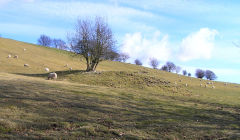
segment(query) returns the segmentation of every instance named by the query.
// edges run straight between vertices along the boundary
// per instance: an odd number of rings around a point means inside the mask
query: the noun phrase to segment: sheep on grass
[[[49,68],[45,68],[45,71],[48,72],[49,72]]]
[[[29,64],[24,64],[24,67],[29,67]]]
[[[54,72],[50,73],[49,73],[48,77],[48,81],[50,79],[57,79],[57,74]]]

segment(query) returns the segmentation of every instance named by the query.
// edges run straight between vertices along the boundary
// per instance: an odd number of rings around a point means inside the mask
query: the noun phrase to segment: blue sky
[[[55,38],[61,38],[65,41],[67,33],[72,31],[77,18],[82,18],[100,16],[106,17],[110,25],[118,42],[119,50],[129,54],[131,59],[127,60],[132,63],[136,58],[141,59],[144,65],[148,67],[150,58],[156,58],[160,61],[161,65],[168,61],[172,61],[193,74],[196,68],[209,69],[215,72],[219,81],[223,81],[240,83],[240,48],[236,47],[233,43],[240,44],[240,9],[240,2],[236,0],[180,0],[86,0],[0,0],[0,34],[4,37],[31,43],[35,43],[41,34],[45,34]]]

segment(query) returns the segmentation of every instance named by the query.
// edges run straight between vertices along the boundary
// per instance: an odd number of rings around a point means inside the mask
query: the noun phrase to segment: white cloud
[[[98,15],[110,17],[121,17],[123,16],[127,18],[132,17],[149,17],[151,18],[155,16],[155,15],[150,12],[140,11],[142,10],[137,10],[133,8],[126,7],[122,7],[117,5],[117,2],[114,3],[114,5],[110,4],[97,3],[89,2],[82,2],[72,1],[68,2],[58,1],[41,1],[43,2],[38,2],[38,8],[34,5],[28,5],[30,10],[35,9],[39,10],[38,11],[38,12],[43,13],[50,15],[62,17],[73,18],[75,19],[76,17],[81,16],[85,17],[88,16],[94,16]]]
[[[152,10],[161,11],[174,14],[180,15],[184,14],[187,15],[199,13],[208,13],[208,14],[213,11],[219,11],[219,9],[224,10],[225,13],[227,9],[227,8],[219,3],[216,3],[212,4],[211,1],[193,0],[153,0],[149,1],[143,0],[119,0],[119,2],[123,4],[132,6],[140,8],[147,10]]]
[[[111,26],[113,26],[115,30],[119,30],[122,32],[135,32],[141,30],[141,32],[148,31],[155,27],[154,26],[141,21],[150,21],[152,20],[165,23],[166,22],[171,22],[170,19],[165,17],[166,16],[157,15],[149,11],[145,11],[131,7],[118,5],[118,0],[112,0],[108,3],[93,2],[83,1],[37,1],[34,3],[25,3],[18,5],[17,9],[25,12],[30,13],[35,16],[40,17],[52,19],[58,18],[59,20],[63,20],[74,24],[77,18],[80,18],[100,16],[106,17]],[[23,1],[32,1],[30,0],[20,0]]]
[[[171,50],[168,47],[168,35],[163,35],[163,37],[159,31],[157,31],[151,36],[153,37],[148,38],[144,37],[140,32],[132,34],[126,34],[123,42],[123,46],[122,46],[120,51],[129,54],[131,59],[128,61],[132,62],[136,59],[140,59],[143,63],[144,66],[149,66],[149,61],[151,58],[155,58],[159,60],[160,61],[167,61],[169,58],[171,54]]]
[[[143,63],[143,65],[148,66],[149,66],[149,61],[151,58],[155,58],[162,62],[168,61],[172,59],[178,58],[182,61],[187,61],[197,59],[210,59],[212,55],[212,52],[214,48],[214,42],[215,36],[219,33],[215,30],[213,30],[206,28],[202,28],[197,32],[193,33],[184,38],[179,46],[177,53],[173,53],[176,51],[176,48],[171,47],[170,43],[168,39],[168,35],[163,35],[158,31],[156,31],[153,35],[149,37],[143,36],[141,32],[139,32],[131,34],[126,34],[123,40],[123,44],[120,50],[122,52],[130,54],[131,59],[128,61],[132,62],[136,59],[140,59]]]
[[[214,48],[214,42],[215,36],[219,33],[215,30],[213,30],[206,28],[201,28],[198,32],[194,33],[191,34],[182,40],[180,47],[179,56],[180,60],[185,61],[196,59],[210,59]]]

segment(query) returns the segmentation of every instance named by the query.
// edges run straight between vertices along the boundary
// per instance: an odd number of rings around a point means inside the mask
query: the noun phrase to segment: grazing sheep
[[[11,55],[9,53],[8,58],[11,58]]]
[[[15,55],[14,58],[18,59],[18,55]]]
[[[200,87],[204,86],[202,85],[204,84],[200,84]]]
[[[57,74],[54,72],[50,73],[49,73],[48,77],[48,81],[50,79],[57,79]]]
[[[206,88],[209,86],[205,85],[205,89]]]
[[[26,51],[25,47],[23,50]]]
[[[63,67],[68,67],[68,64],[67,64]]]
[[[69,68],[70,71],[72,71],[72,68]]]
[[[213,89],[215,89],[215,86],[212,86]]]
[[[49,68],[45,68],[45,71],[49,72]]]
[[[185,86],[187,87],[188,85],[186,82]]]
[[[177,85],[177,82],[175,80],[175,85]]]
[[[227,83],[224,83],[225,86],[227,86]]]
[[[24,64],[24,67],[29,67],[29,64]]]

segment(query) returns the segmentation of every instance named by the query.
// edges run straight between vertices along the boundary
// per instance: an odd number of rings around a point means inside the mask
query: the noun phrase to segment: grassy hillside
[[[13,139],[56,139],[61,137],[63,139],[117,139],[240,139],[240,85],[228,83],[227,87],[223,82],[216,82],[212,85],[208,85],[206,80],[202,80],[183,76],[124,63],[107,61],[100,63],[97,72],[84,72],[85,66],[83,59],[77,57],[68,52],[7,39],[0,38],[0,138]],[[47,66],[51,71],[56,71],[59,77],[57,81],[46,80],[47,74],[43,69]],[[8,54],[14,55],[18,55],[19,59],[7,58]],[[72,72],[63,66],[67,64],[74,69]],[[22,66],[27,63],[31,66],[28,68]],[[208,87],[200,87],[200,84],[207,85]],[[26,47],[26,51],[22,50]],[[214,84],[215,88],[211,88]]]
[[[0,38],[0,64],[4,67],[1,67],[0,71],[3,72],[17,73],[15,72],[24,73],[45,73],[44,67],[48,67],[51,71],[61,71],[68,70],[68,68],[64,67],[66,64],[74,70],[85,70],[86,64],[85,66],[85,62],[83,58],[74,56],[73,54],[66,51],[62,51],[60,50],[47,47],[44,47],[26,43],[16,41],[8,39]],[[107,61],[109,62],[104,62],[99,66],[97,70],[101,71],[116,70],[136,70],[138,69],[134,66],[116,62],[111,62]],[[23,64],[29,64],[30,68],[24,68]],[[14,55],[18,55],[20,57],[17,59],[13,59]],[[13,57],[11,58],[7,58],[9,54]],[[26,51],[23,51],[25,47]],[[111,67],[114,65],[114,69]],[[124,68],[127,67],[126,69]]]

